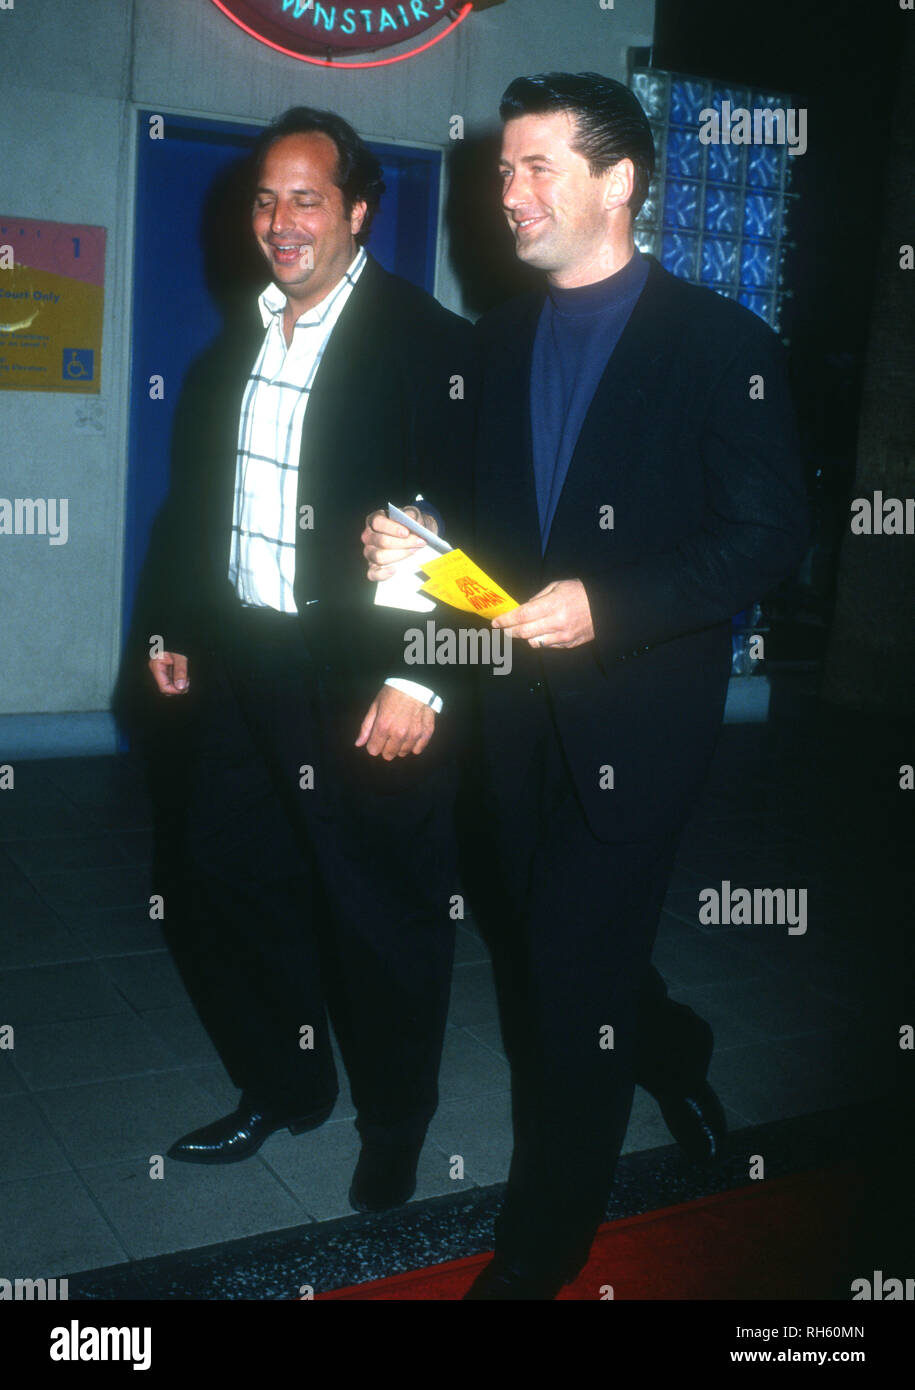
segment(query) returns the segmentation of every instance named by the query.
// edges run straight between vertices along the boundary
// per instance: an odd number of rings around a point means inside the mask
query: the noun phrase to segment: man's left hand
[[[527,602],[516,609],[494,619],[492,625],[509,631],[513,639],[526,639],[532,647],[573,648],[595,639],[589,602],[584,586],[579,579],[553,581]]]
[[[413,697],[391,686],[384,685],[372,703],[363,721],[355,745],[359,747],[365,746],[368,753],[373,756],[380,754],[387,761],[412,754],[420,754],[431,739],[435,726],[435,714],[430,707]]]

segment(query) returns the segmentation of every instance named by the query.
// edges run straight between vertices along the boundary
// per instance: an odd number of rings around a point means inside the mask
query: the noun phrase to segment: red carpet
[[[603,1286],[611,1285],[614,1298],[628,1300],[817,1299],[834,1297],[835,1270],[841,1268],[853,1194],[851,1169],[837,1168],[758,1182],[743,1188],[601,1226],[588,1264],[575,1283],[562,1291],[558,1300],[601,1300]],[[483,1254],[315,1296],[322,1299],[385,1301],[458,1300],[490,1257]]]

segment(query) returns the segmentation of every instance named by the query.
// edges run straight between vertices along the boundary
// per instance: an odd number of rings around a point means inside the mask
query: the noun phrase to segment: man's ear
[[[352,236],[356,236],[360,232],[367,212],[367,203],[363,200],[358,200],[353,203],[350,215],[350,224]]]
[[[633,161],[627,157],[618,161],[605,172],[604,210],[613,210],[627,203],[632,196],[635,173]]]

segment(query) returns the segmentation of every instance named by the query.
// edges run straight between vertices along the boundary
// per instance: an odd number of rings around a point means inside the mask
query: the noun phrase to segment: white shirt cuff
[[[432,690],[412,681],[401,678],[386,678],[385,684],[414,697],[430,707],[436,713],[442,712],[443,704],[441,697],[434,694]]]

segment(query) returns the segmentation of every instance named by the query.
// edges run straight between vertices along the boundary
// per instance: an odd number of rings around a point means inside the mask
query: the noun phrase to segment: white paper
[[[411,553],[398,563],[396,574],[385,580],[376,582],[374,602],[378,605],[418,612],[430,612],[437,606],[435,601],[419,591],[425,581],[424,577],[417,572],[423,564],[436,557],[438,553],[427,544],[419,550]]]

